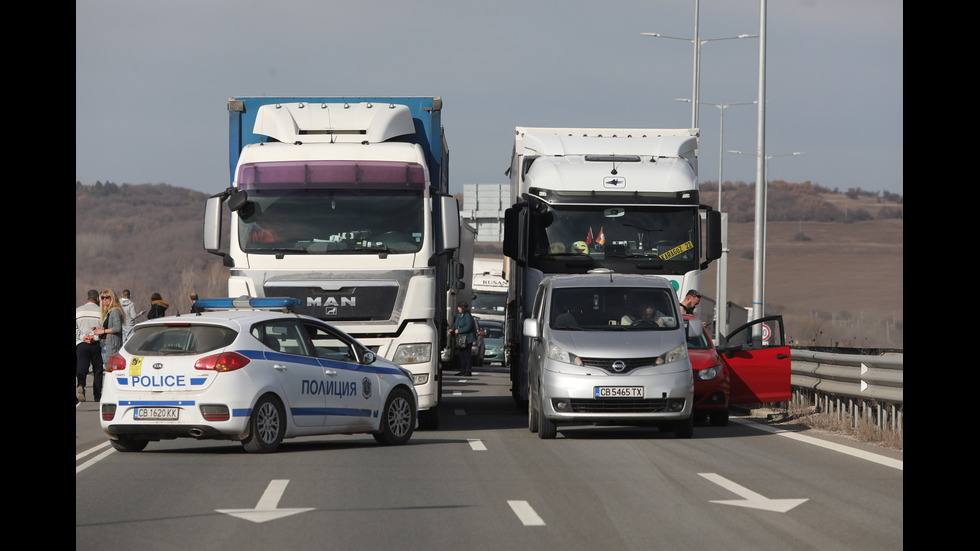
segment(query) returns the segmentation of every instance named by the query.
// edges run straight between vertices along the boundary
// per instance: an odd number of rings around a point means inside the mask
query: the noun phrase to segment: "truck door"
[[[770,316],[758,320],[754,320],[738,328],[727,337],[725,346],[718,350],[731,375],[730,405],[786,401],[791,397],[791,363],[790,350],[784,340],[783,320],[781,316]]]

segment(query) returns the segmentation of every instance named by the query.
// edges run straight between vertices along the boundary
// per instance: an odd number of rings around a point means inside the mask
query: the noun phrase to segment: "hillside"
[[[841,193],[811,185],[771,182],[769,196],[765,312],[785,316],[787,337],[802,345],[903,348],[903,209],[900,197],[882,197],[855,189]],[[218,257],[202,251],[202,221],[206,194],[163,184],[98,184],[87,187],[76,182],[76,305],[83,303],[86,289],[130,289],[139,309],[148,308],[150,293],[159,292],[171,305],[171,311],[186,312],[189,307],[188,295],[194,290],[202,296],[225,296],[228,271]],[[723,210],[729,214],[728,300],[745,307],[752,303],[754,223],[753,219],[754,186],[724,184]],[[703,276],[703,292],[715,296],[717,261]],[[702,203],[717,206],[717,185],[702,183]],[[479,243],[478,254],[500,254],[500,244]]]

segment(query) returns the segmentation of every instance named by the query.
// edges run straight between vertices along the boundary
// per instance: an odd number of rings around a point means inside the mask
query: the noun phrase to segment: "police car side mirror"
[[[376,361],[377,357],[375,353],[370,351],[366,351],[362,358],[362,365],[368,365],[372,364]]]

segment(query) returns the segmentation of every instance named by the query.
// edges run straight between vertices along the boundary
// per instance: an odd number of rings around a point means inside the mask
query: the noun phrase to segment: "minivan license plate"
[[[177,420],[179,417],[179,408],[153,407],[141,407],[136,409],[135,414],[135,419],[140,420]]]
[[[594,389],[596,398],[644,398],[644,387],[640,386],[636,386],[634,387],[595,387]]]

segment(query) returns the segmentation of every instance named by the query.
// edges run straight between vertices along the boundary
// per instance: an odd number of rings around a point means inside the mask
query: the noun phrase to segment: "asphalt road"
[[[526,416],[511,401],[507,374],[501,367],[487,367],[469,378],[447,377],[439,431],[417,431],[407,446],[382,448],[368,435],[313,437],[285,441],[277,454],[247,455],[238,443],[183,440],[152,443],[141,453],[113,452],[98,427],[98,405],[90,401],[76,405],[76,550],[189,549],[471,550],[528,549],[555,551],[610,549],[894,549],[903,547],[903,453],[821,436],[800,428],[774,428],[734,414],[728,427],[696,426],[693,439],[683,440],[653,428],[560,426],[557,440],[543,441],[527,430]]]

